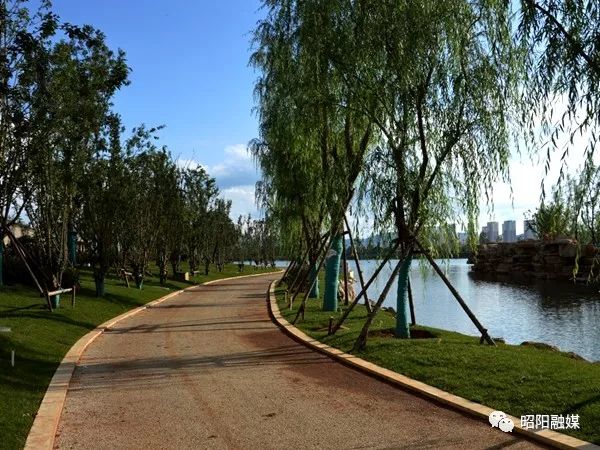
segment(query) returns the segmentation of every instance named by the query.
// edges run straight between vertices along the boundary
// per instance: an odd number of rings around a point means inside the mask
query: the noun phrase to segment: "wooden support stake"
[[[409,305],[411,317],[411,323],[413,326],[416,325],[415,311],[414,308],[413,296],[411,284],[410,279],[410,275],[409,275],[407,284],[409,301]]]
[[[368,315],[365,323],[360,333],[353,346],[352,351],[362,350],[366,344],[369,329],[374,318],[385,299],[393,283],[396,279],[405,259],[411,257],[411,252],[410,252],[399,261],[388,280],[375,305],[372,312]]]
[[[44,295],[45,291],[41,286],[38,280],[30,266],[27,261],[26,255],[25,254],[19,243],[9,227],[4,224],[3,223],[3,227],[11,242],[14,248],[17,252],[33,280],[40,293],[40,295]],[[52,307],[50,302],[48,298],[48,306],[51,312],[52,311]]]
[[[342,251],[343,263],[344,288],[344,306],[348,306],[349,301],[347,300],[349,299],[348,294],[348,273],[346,249],[345,239],[343,239],[343,247]]]
[[[327,233],[323,238],[323,243],[327,242],[326,246],[321,248],[325,250],[323,253],[323,257],[316,271],[316,275],[314,278],[307,291],[307,295],[305,295],[299,308],[298,313],[291,324],[295,324],[298,319],[301,313],[304,320],[304,313],[308,294],[312,289],[318,278],[318,275],[322,267],[326,260],[327,250],[331,245],[333,241],[336,228],[332,226],[331,230],[329,232],[329,239],[325,239]],[[342,219],[345,215],[345,213],[352,199],[354,193],[354,189],[351,189],[346,200],[344,207],[339,210],[339,222],[337,222],[337,226],[343,224]],[[297,291],[292,299],[292,303],[297,293]],[[316,254],[320,255],[321,251]],[[331,223],[336,223],[336,220]]]
[[[356,265],[362,292],[364,292],[365,301],[365,305],[368,312],[372,312],[371,303],[366,290],[365,285],[364,279],[357,251],[355,246],[348,219],[345,214],[344,219],[350,240],[351,250],[351,254],[354,260]]]
[[[128,288],[130,287],[129,279],[129,275],[132,274],[128,272],[124,269],[121,269],[121,273],[123,277],[124,281],[125,281]]]
[[[71,294],[71,304],[73,308],[75,305],[76,289],[76,285],[73,285]]]
[[[327,248],[331,245],[331,241],[333,238],[333,233],[328,233],[324,236],[329,237],[322,240],[319,248],[316,254],[317,262],[322,254],[323,258],[317,268],[314,279],[313,279],[308,288],[307,292],[311,291],[313,286],[318,278],[319,273],[325,260],[325,256],[327,252]],[[302,289],[302,287],[310,275],[310,266],[307,271],[303,274],[292,295],[291,302],[293,304],[295,299]],[[306,299],[306,296],[303,301],[303,303]]]
[[[324,264],[326,260],[327,248],[330,247],[334,237],[334,233],[330,233],[329,239],[325,240],[323,244],[327,243],[327,245],[322,245],[319,250],[317,258],[321,257],[320,261],[315,272],[315,276],[307,289],[307,293],[304,297],[300,305],[298,312],[293,320],[292,324],[295,324],[300,316],[301,315],[304,321],[304,312],[307,298],[309,293],[312,289],[317,280],[319,275],[318,275]],[[292,305],[294,301],[299,292],[302,285],[306,279],[308,275],[309,271],[307,271],[306,275],[303,280],[299,287],[298,291],[295,292],[290,301]]]
[[[306,276],[301,276],[302,272],[302,267],[304,260],[308,258],[309,254],[309,249],[307,249],[304,254],[302,259],[299,264],[299,268],[293,281],[291,285],[288,285],[290,292],[295,292],[299,290],[304,282],[305,282],[307,277],[310,272],[310,266],[308,271]],[[319,246],[320,246],[317,252],[317,259],[321,252],[321,245],[325,242],[329,235],[329,231],[320,238]],[[308,264],[310,265],[310,260]],[[295,297],[297,294],[293,296]]]
[[[302,267],[304,263],[304,260],[308,258],[310,252],[310,248],[307,248],[304,252],[300,261],[297,265],[299,269],[296,271],[296,275],[292,281],[292,283],[288,285],[290,292],[296,292],[296,287],[300,288],[304,282],[303,281],[299,284],[297,284],[300,280],[306,280],[302,276]],[[329,233],[325,233],[319,240],[319,245],[321,245],[325,239],[329,236]],[[310,271],[310,266],[309,269]]]
[[[286,280],[286,278],[290,272],[294,269],[296,264],[296,260],[292,260],[288,266],[287,267],[283,275],[282,276],[282,280]]]
[[[489,345],[496,345],[493,339],[489,335],[486,329],[485,329],[460,295],[431,256],[420,243],[418,240],[416,242],[424,256],[425,256],[436,272],[449,289],[455,298],[477,328],[483,337]]]
[[[344,312],[343,314],[335,325],[332,331],[332,334],[335,334],[349,315],[355,306],[356,306],[363,295],[366,295],[367,290],[379,274],[385,265],[393,255],[398,248],[401,242],[398,239],[395,244],[389,251],[384,259],[370,278],[359,294]]]

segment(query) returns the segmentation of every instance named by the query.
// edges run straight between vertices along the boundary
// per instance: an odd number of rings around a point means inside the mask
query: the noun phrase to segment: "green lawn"
[[[144,289],[127,288],[122,280],[111,277],[106,278],[106,297],[102,299],[95,298],[93,278],[89,272],[82,272],[81,281],[82,289],[78,292],[75,308],[71,308],[70,293],[61,299],[61,307],[51,313],[44,309],[44,302],[33,288],[21,286],[7,286],[0,288],[0,327],[11,327],[12,333],[0,333],[0,397],[2,404],[0,408],[0,448],[19,449],[23,447],[34,417],[50,380],[57,366],[70,347],[81,337],[101,323],[126,311],[163,296],[173,291],[214,279],[264,272],[264,270],[255,270],[246,266],[243,273],[238,273],[237,265],[227,265],[222,273],[212,266],[208,276],[196,275],[189,283],[169,280],[164,288],[160,286],[157,278],[145,278]],[[10,365],[10,349],[16,350],[16,361],[14,369]]]
[[[579,414],[581,430],[561,431],[600,445],[600,364],[576,360],[562,353],[528,347],[500,344],[496,347],[480,345],[478,338],[432,328],[418,327],[434,334],[435,338],[402,340],[388,335],[394,325],[394,315],[381,310],[375,320],[368,341],[366,350],[356,355],[374,363],[454,394],[518,417],[527,414]],[[310,336],[349,353],[366,317],[366,308],[360,305],[352,312],[345,324],[346,330],[341,329],[335,336],[327,336],[327,325],[330,317],[336,317],[340,314],[320,311],[321,299],[315,299],[308,302],[304,321],[296,325]],[[292,321],[300,303],[298,299],[292,312],[284,305],[283,298],[284,287],[278,287],[276,292],[282,315]]]

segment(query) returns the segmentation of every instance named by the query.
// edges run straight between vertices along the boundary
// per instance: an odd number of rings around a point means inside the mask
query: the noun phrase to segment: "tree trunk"
[[[408,281],[411,262],[411,254],[404,259],[399,272],[397,292],[396,325],[395,330],[396,337],[401,338],[410,338],[410,332],[408,314]]]
[[[135,279],[136,286],[138,289],[142,289],[143,287],[143,274],[139,273],[136,273],[134,277]]]
[[[68,259],[71,265],[75,267],[77,263],[77,233],[73,230],[72,225],[69,228],[67,239]]]
[[[173,275],[176,275],[179,271],[179,260],[172,260],[171,263]],[[194,271],[193,270],[190,262],[190,270]]]
[[[195,254],[195,251],[192,251],[189,257],[189,263],[190,271],[194,272],[195,271],[196,271],[198,267],[198,263],[197,258]]]
[[[160,285],[163,286],[166,280],[168,273],[168,268],[167,270],[168,262],[166,256],[162,255],[159,259],[158,263],[159,275]],[[174,274],[176,273],[175,271]]]
[[[337,311],[338,305],[338,287],[340,267],[343,247],[343,234],[337,234],[334,238],[332,242],[326,264],[326,272],[325,287],[323,307],[323,311]]]
[[[136,285],[137,289],[142,289],[143,285],[143,276],[144,278],[143,269],[139,266],[134,264],[133,269],[133,275]]]
[[[407,253],[403,252],[402,258],[398,263],[387,282],[376,303],[373,307],[372,312],[368,314],[367,318],[356,341],[355,342],[352,351],[354,352],[363,350],[366,345],[368,333],[371,325],[388,293],[402,266]]]
[[[105,293],[105,272],[101,269],[99,269],[94,272],[95,289],[96,291],[96,297],[104,297]]]

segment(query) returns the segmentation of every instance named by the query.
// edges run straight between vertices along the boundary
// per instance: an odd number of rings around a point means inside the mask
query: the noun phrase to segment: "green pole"
[[[343,248],[343,234],[337,234],[332,241],[331,247],[328,253],[326,261],[326,268],[325,287],[323,307],[323,311],[337,311],[338,303],[338,284],[341,260]]]
[[[69,261],[73,267],[76,265],[77,253],[77,233],[71,229],[68,232],[68,240],[67,244],[68,248],[68,253]]]
[[[318,298],[319,296],[319,282],[317,270],[317,265],[315,261],[311,266],[310,273],[309,282],[315,281],[312,286],[312,288],[309,294],[309,298]]]
[[[407,256],[404,260],[401,266],[398,277],[397,299],[395,335],[399,338],[410,338],[408,307],[408,284],[411,261],[412,260],[411,256]]]

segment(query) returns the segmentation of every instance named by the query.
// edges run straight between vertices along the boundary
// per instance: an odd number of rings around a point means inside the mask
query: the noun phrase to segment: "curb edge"
[[[108,320],[83,336],[69,349],[58,366],[47,388],[32,425],[29,431],[24,448],[26,450],[53,450],[57,431],[70,382],[76,366],[87,348],[97,338],[117,323],[140,312],[157,305],[182,293],[199,287],[229,280],[277,274],[284,271],[280,270],[266,273],[233,276],[209,281],[172,292],[160,298],[147,303]]]
[[[345,365],[385,382],[417,394],[423,397],[451,408],[487,421],[490,414],[494,409],[468,400],[382,367],[323,343],[309,336],[287,321],[281,314],[275,296],[275,287],[280,280],[275,280],[270,284],[267,296],[269,314],[273,322],[285,333],[293,339],[311,349],[321,353]],[[594,450],[600,447],[592,443],[550,430],[544,430],[534,431],[522,428],[519,419],[513,416],[507,415],[515,423],[514,432],[536,442],[562,449]]]

